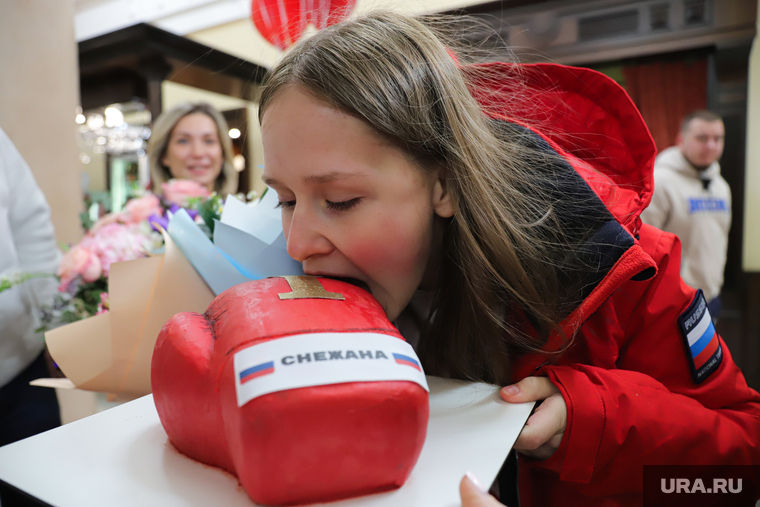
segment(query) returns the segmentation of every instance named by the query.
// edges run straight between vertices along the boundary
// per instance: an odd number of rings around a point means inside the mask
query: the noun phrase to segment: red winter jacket
[[[515,67],[503,64],[489,64],[480,68],[487,73],[473,93],[494,117],[525,125],[541,135],[548,147],[563,156],[599,197],[616,221],[600,243],[613,238],[616,248],[607,274],[599,278],[584,301],[562,324],[566,331],[575,332],[574,346],[549,366],[544,356],[528,356],[513,365],[514,382],[531,375],[546,375],[560,390],[567,405],[567,426],[559,449],[545,462],[520,457],[519,480],[521,506],[573,506],[642,505],[643,464],[709,464],[760,465],[760,394],[749,388],[724,343],[716,335],[705,351],[713,360],[701,368],[706,370],[699,379],[693,369],[705,357],[693,359],[680,323],[693,314],[702,295],[680,280],[680,243],[677,237],[640,223],[639,214],[649,203],[653,188],[652,167],[656,149],[645,124],[625,92],[610,79],[594,71],[547,64],[519,66],[519,79],[515,79]],[[497,99],[507,95],[512,101],[502,106]],[[546,348],[557,347],[557,341],[550,339]],[[518,103],[514,97],[528,97]]]

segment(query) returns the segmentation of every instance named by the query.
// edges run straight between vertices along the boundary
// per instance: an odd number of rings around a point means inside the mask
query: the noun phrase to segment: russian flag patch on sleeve
[[[702,290],[698,290],[694,300],[687,310],[680,315],[679,322],[686,347],[693,378],[696,383],[701,383],[720,366],[723,356],[722,346],[712,321]]]

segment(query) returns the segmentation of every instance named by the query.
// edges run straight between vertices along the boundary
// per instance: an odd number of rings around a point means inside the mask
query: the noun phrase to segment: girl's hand
[[[510,403],[526,402],[544,400],[530,417],[515,443],[514,448],[526,456],[541,460],[549,458],[559,447],[566,427],[567,417],[567,409],[566,404],[558,388],[546,377],[527,377],[516,384],[502,388],[500,392],[501,398]]]
[[[487,493],[479,481],[468,471],[460,483],[460,494],[462,502],[462,507],[502,507],[502,504],[493,497]]]

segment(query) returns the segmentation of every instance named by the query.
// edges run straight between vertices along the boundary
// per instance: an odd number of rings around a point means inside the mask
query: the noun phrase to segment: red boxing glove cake
[[[423,447],[429,414],[427,384],[416,355],[385,316],[383,309],[368,292],[342,281],[305,276],[287,276],[249,282],[232,287],[215,298],[204,315],[188,312],[175,315],[165,324],[157,340],[151,366],[152,389],[158,414],[171,442],[185,455],[236,474],[252,501],[266,505],[304,504],[356,496],[400,487],[408,477]]]

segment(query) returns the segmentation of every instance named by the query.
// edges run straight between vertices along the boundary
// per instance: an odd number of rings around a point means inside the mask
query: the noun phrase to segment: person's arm
[[[616,315],[625,332],[617,362],[618,369],[606,369],[589,365],[547,366],[543,372],[559,390],[567,406],[567,421],[561,444],[555,453],[545,461],[533,461],[530,466],[558,473],[560,480],[573,481],[580,492],[589,496],[611,495],[641,491],[644,464],[760,465],[760,395],[749,388],[724,343],[720,339],[723,355],[720,366],[698,384],[693,380],[689,364],[690,359],[679,327],[678,318],[694,300],[695,292],[680,280],[680,243],[674,235],[646,228],[642,232],[642,243],[648,243],[659,267],[659,273],[649,282],[630,282],[620,289],[615,304]]]
[[[0,167],[3,171],[8,190],[8,222],[11,228],[12,240],[16,250],[18,270],[31,273],[45,272],[54,274],[60,259],[60,253],[56,245],[54,230],[50,216],[50,210],[44,195],[37,185],[30,169],[18,151],[4,132],[0,129]],[[36,303],[50,303],[56,291],[57,281],[53,278],[31,280],[25,283],[23,292],[32,296]]]

